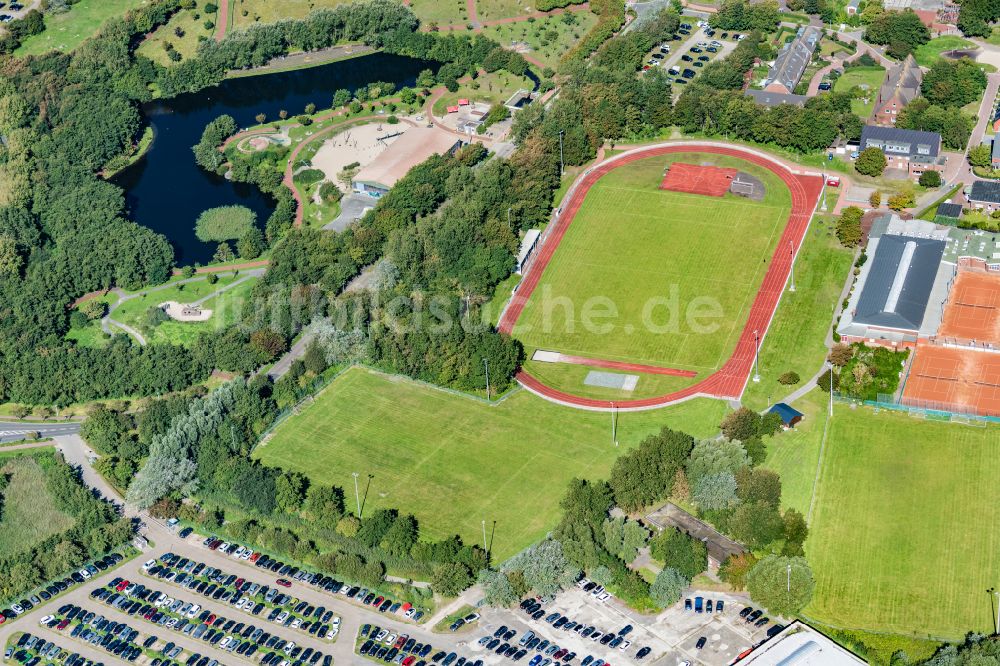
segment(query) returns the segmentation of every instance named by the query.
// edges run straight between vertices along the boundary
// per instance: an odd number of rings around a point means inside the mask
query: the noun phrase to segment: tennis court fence
[[[839,403],[869,406],[875,408],[905,413],[909,416],[929,420],[955,423],[980,427],[984,427],[988,424],[1000,424],[1000,415],[982,415],[969,412],[956,411],[955,405],[928,400],[915,399],[895,400],[891,394],[877,394],[877,399],[873,400],[856,398],[842,395],[839,391],[834,391],[834,400]]]

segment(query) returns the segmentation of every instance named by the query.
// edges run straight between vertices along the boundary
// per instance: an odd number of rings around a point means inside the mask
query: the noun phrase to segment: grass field
[[[411,0],[410,7],[424,25],[434,25],[438,27],[451,26],[466,26],[470,20],[466,0]]]
[[[1000,427],[982,428],[921,420],[897,413],[838,405],[829,429],[810,535],[805,548],[817,580],[816,594],[805,615],[833,625],[955,639],[970,631],[992,630],[990,598],[984,590],[1000,584],[1000,560],[995,556],[1000,543],[1000,507],[993,498],[1000,469]]]
[[[841,246],[833,231],[836,217],[832,216],[816,216],[813,220],[795,264],[796,292],[785,291],[761,347],[759,361],[761,379],[759,383],[749,382],[742,397],[743,404],[754,409],[762,409],[795,390],[798,385],[784,386],[777,381],[779,376],[789,370],[798,373],[803,383],[822,368],[828,351],[825,342],[839,296],[852,266],[853,252]]]
[[[764,466],[774,470],[780,475],[782,484],[782,508],[795,508],[806,516],[812,499],[823,432],[828,413],[827,394],[815,389],[792,405],[804,414],[804,418],[795,428],[767,440],[767,457]]]
[[[2,494],[3,498],[0,508],[0,556],[8,557],[29,549],[45,538],[69,529],[73,523],[73,518],[59,510],[46,489],[46,480],[44,472],[36,455],[22,455],[0,458],[0,474],[9,475],[9,481]],[[38,454],[39,458],[52,454]]]
[[[332,7],[349,2],[351,0],[283,0],[279,2],[274,0],[234,0],[230,17],[229,30],[237,30],[245,28],[256,23],[272,23],[284,19],[294,19],[304,17],[314,10]]]
[[[215,28],[205,28],[205,21],[211,21],[214,25],[218,19],[218,13],[206,14],[201,8],[200,4],[192,9],[182,9],[175,13],[168,22],[158,28],[140,44],[137,52],[166,67],[176,64],[168,57],[165,45],[170,43],[182,57],[181,62],[195,56],[201,40],[214,38]]]
[[[703,437],[714,434],[727,409],[721,401],[695,400],[661,410],[620,414],[618,425],[619,449],[612,445],[610,415],[560,407],[521,390],[495,406],[410,381],[353,368],[332,383],[310,406],[278,427],[272,438],[253,453],[266,464],[303,472],[315,480],[352,489],[351,472],[375,475],[366,507],[394,507],[413,512],[420,522],[422,534],[431,539],[458,533],[469,543],[481,541],[481,520],[498,520],[494,552],[502,561],[544,535],[558,519],[559,501],[571,477],[604,478],[618,453],[665,425]],[[348,491],[350,508],[354,509],[353,495]]]
[[[974,48],[975,44],[970,41],[954,35],[947,35],[934,38],[917,48],[915,52],[914,56],[918,64],[923,67],[930,67],[940,58],[942,53],[948,51],[957,49]]]
[[[71,6],[70,11],[59,14],[45,14],[46,29],[40,34],[27,38],[19,49],[14,52],[16,56],[38,55],[54,49],[64,52],[71,51],[88,38],[94,35],[105,21],[113,17],[122,15],[129,9],[147,4],[150,0],[81,0]]]
[[[730,195],[721,198],[662,191],[658,189],[668,157],[647,158],[613,170],[594,185],[561,242],[513,331],[525,345],[529,357],[538,348],[589,357],[688,369],[698,372],[698,378],[684,380],[688,384],[718,369],[732,351],[788,215],[790,199],[787,189],[773,173],[734,158],[704,154],[668,155],[670,161],[731,165],[762,179],[768,191],[761,203]],[[631,397],[650,395],[663,380],[679,388],[678,378],[643,376]],[[698,314],[712,311],[715,318],[697,318]],[[565,387],[575,391],[582,385],[575,382]],[[527,364],[534,372],[540,363]]]
[[[149,342],[166,342],[185,345],[193,343],[201,333],[220,329],[236,321],[243,303],[248,299],[257,278],[253,277],[225,292],[204,302],[202,308],[214,310],[211,318],[203,322],[191,322],[167,321],[154,328],[147,327],[144,322],[146,312],[149,308],[171,300],[183,303],[190,303],[205,297],[234,282],[241,276],[222,275],[214,285],[204,279],[149,293],[126,301],[113,312],[113,318],[142,332]]]
[[[864,92],[858,91],[851,101],[852,112],[862,118],[868,118],[872,112],[877,94],[885,75],[885,69],[880,66],[861,66],[847,69],[836,81],[834,87],[834,92],[846,93],[857,87],[862,88]]]
[[[592,12],[586,12],[570,12],[533,21],[525,21],[497,25],[485,28],[483,32],[504,46],[511,46],[517,43],[526,43],[531,50],[525,54],[555,69],[561,57],[584,35],[596,24],[597,18]]]

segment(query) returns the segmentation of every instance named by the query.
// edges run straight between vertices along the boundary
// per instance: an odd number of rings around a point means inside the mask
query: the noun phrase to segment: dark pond
[[[388,54],[376,54],[301,70],[226,80],[217,87],[152,103],[145,108],[145,113],[155,132],[154,144],[143,160],[116,177],[114,182],[125,189],[130,218],[166,236],[174,245],[178,265],[209,262],[216,246],[199,241],[194,234],[194,223],[199,214],[207,208],[237,204],[247,206],[256,212],[260,223],[264,222],[274,207],[273,201],[253,186],[232,183],[195,165],[191,147],[198,142],[205,126],[219,115],[226,114],[233,116],[241,128],[256,124],[254,117],[261,112],[274,119],[282,108],[292,115],[300,113],[310,101],[321,109],[329,107],[334,91],[340,88],[355,89],[374,81],[394,82],[398,87],[413,85],[417,74],[431,64],[427,62]]]

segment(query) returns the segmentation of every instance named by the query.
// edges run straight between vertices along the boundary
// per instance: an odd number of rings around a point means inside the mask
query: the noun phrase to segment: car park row
[[[383,613],[392,613],[403,619],[418,622],[424,617],[424,611],[417,608],[410,603],[396,601],[375,591],[346,583],[327,575],[307,571],[254,551],[247,547],[233,543],[224,542],[214,536],[209,536],[201,544],[211,550],[229,555],[235,559],[282,576],[275,583],[284,587],[289,587],[295,582],[308,584],[321,591],[337,595],[342,599],[349,599]]]
[[[482,666],[483,661],[461,656],[455,651],[436,650],[430,642],[422,643],[404,633],[398,635],[390,630],[374,625],[365,624],[359,629],[358,642],[358,653],[373,660],[397,664],[401,666],[425,666],[429,663],[440,664],[444,666]]]
[[[84,659],[77,654],[64,649],[55,643],[33,635],[27,632],[20,635],[15,643],[7,648],[4,654],[5,661],[12,659],[24,666],[36,666],[44,661],[48,663],[61,663],[67,666],[95,666],[93,661]],[[99,661],[96,666],[104,666]]]
[[[124,556],[116,552],[99,559],[62,579],[53,582],[36,594],[13,604],[8,608],[0,611],[0,624],[3,624],[6,620],[13,619],[69,589],[75,585],[82,584],[94,576],[115,566],[124,560]]]
[[[141,636],[139,631],[125,623],[113,621],[99,614],[73,604],[66,604],[58,609],[57,614],[43,617],[39,624],[55,632],[59,632],[73,640],[85,643],[105,650],[109,655],[128,662],[134,662],[143,655],[151,659],[150,666],[180,666],[183,649],[169,641],[165,641],[157,648],[153,647],[161,641],[155,636]],[[210,666],[210,660],[206,657],[202,663],[200,654],[186,652],[184,658],[186,666]],[[211,666],[217,666],[219,662],[212,660]]]
[[[271,622],[305,632],[319,639],[334,640],[339,631],[341,618],[322,606],[314,606],[294,598],[277,588],[256,583],[199,562],[168,553],[160,557],[159,562],[151,560],[142,566],[147,575],[160,579],[219,602],[228,604],[251,615],[264,617]]]
[[[181,602],[153,589],[117,578],[105,587],[94,590],[90,595],[122,613],[139,618],[155,626],[161,626],[193,639],[201,640],[215,649],[249,661],[260,657],[259,663],[265,666],[320,666],[331,666],[331,657],[312,647],[303,648],[294,642],[250,624],[223,617],[190,602]]]

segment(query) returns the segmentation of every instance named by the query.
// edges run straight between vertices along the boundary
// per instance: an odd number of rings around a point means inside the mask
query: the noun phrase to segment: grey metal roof
[[[808,96],[802,95],[790,94],[754,89],[748,89],[744,95],[753,98],[755,102],[766,107],[774,107],[783,104],[792,104],[800,107],[804,106]]]
[[[915,158],[937,158],[940,152],[941,138],[939,133],[870,125],[866,125],[862,131],[860,143],[862,150],[869,147],[876,147],[881,149],[889,156],[903,156]]]
[[[908,330],[919,330],[945,247],[945,241],[892,235],[883,235],[879,240],[866,281],[861,292],[853,319],[860,324]]]
[[[973,184],[968,197],[970,201],[989,203],[1000,203],[1000,182],[994,181],[977,180]]]

